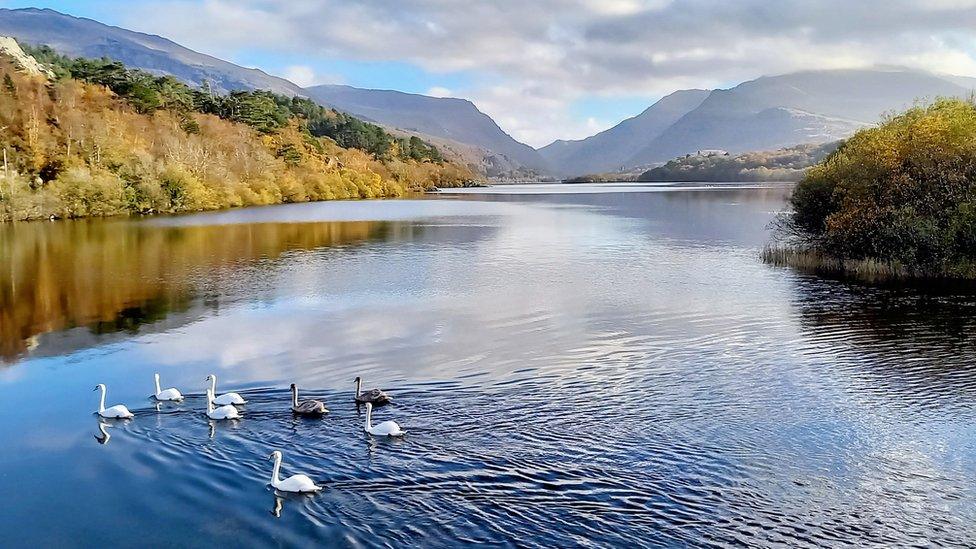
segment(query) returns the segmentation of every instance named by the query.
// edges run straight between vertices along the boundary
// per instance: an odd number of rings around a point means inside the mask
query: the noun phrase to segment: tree
[[[800,244],[837,259],[882,261],[928,275],[973,277],[976,273],[976,111],[976,103],[957,99],[941,99],[929,105],[919,106],[886,120],[877,127],[859,131],[821,164],[814,167],[795,189],[790,202],[794,212],[784,226]]]
[[[10,96],[16,99],[17,97],[17,88],[11,77],[9,73],[4,73],[3,84],[4,91]]]

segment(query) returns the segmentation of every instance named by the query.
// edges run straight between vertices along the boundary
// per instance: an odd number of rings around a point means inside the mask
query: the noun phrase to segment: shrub
[[[942,99],[928,105],[921,105],[887,119],[877,127],[859,131],[819,165],[815,166],[795,188],[790,201],[793,214],[782,223],[784,234],[796,245],[839,260],[865,260],[902,265],[906,271],[926,276],[967,276],[976,257],[976,127],[976,103],[956,99]]]

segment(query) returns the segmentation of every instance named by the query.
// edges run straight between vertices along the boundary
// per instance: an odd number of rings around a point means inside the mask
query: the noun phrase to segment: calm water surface
[[[627,185],[502,187],[440,194],[421,200],[304,204],[155,219],[21,224],[0,228],[0,547],[162,545],[192,547],[332,544],[338,546],[448,546],[463,542],[527,547],[634,545],[972,545],[976,535],[976,297],[956,292],[925,294],[905,289],[874,289],[765,266],[756,260],[772,215],[783,208],[787,187],[714,188]],[[374,440],[360,430],[364,416],[350,401],[356,375],[395,394],[396,403],[375,412],[376,420],[395,419],[410,432],[404,440]],[[214,424],[202,414],[206,374],[217,373],[220,389],[241,391],[249,401],[239,422]],[[306,473],[328,488],[318,495],[277,497],[268,484],[273,448],[285,452],[283,474]],[[322,420],[294,419],[288,411],[289,383],[328,403],[332,413]],[[137,417],[127,421],[100,421],[94,416],[99,382],[108,384],[108,403],[126,403]],[[190,395],[183,404],[156,407],[149,399],[153,372]]]

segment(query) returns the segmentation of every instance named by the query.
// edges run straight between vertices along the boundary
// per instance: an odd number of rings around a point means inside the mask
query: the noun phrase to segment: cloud
[[[292,82],[302,87],[308,87],[317,84],[315,72],[311,67],[302,65],[293,65],[285,68],[283,76]]]
[[[437,97],[441,98],[446,97],[450,97],[454,94],[450,89],[443,87],[439,86],[435,86],[428,89],[425,94],[433,97]]]
[[[132,5],[130,19],[134,27],[166,35],[203,51],[221,53],[258,49],[285,54],[367,61],[397,61],[419,67],[433,76],[465,70],[478,76],[470,89],[453,89],[454,95],[470,97],[514,136],[534,144],[587,130],[587,119],[571,116],[567,106],[579,98],[646,95],[649,100],[679,88],[724,86],[767,74],[807,69],[897,64],[953,73],[976,73],[976,2],[965,0],[910,1],[906,0],[820,0],[783,0],[773,3],[763,0],[501,0],[474,3],[444,0],[403,0],[393,4],[376,0],[293,0],[285,3],[266,0],[205,0]]]

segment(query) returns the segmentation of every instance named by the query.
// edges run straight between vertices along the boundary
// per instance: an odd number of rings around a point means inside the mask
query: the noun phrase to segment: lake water
[[[331,544],[338,546],[452,546],[465,542],[543,547],[630,545],[961,545],[976,541],[976,296],[955,290],[926,295],[910,289],[872,288],[762,265],[757,259],[771,217],[784,207],[788,186],[711,188],[650,185],[502,187],[446,192],[418,200],[315,203],[151,219],[36,223],[0,227],[0,547],[161,545],[191,547]],[[410,433],[402,440],[378,440],[362,433],[363,412],[352,403],[354,377],[393,393],[395,404],[376,410],[374,420],[396,419]],[[239,390],[248,400],[241,422],[215,423],[204,417],[204,377],[216,372],[220,391]],[[327,487],[317,496],[277,496],[268,485],[274,448],[284,452],[283,474],[306,473]],[[290,415],[288,385],[293,382],[332,409],[325,419],[296,419]],[[108,384],[108,404],[125,403],[136,415],[131,421],[97,420],[95,383]],[[155,406],[150,399],[153,372],[190,395],[183,404]]]

